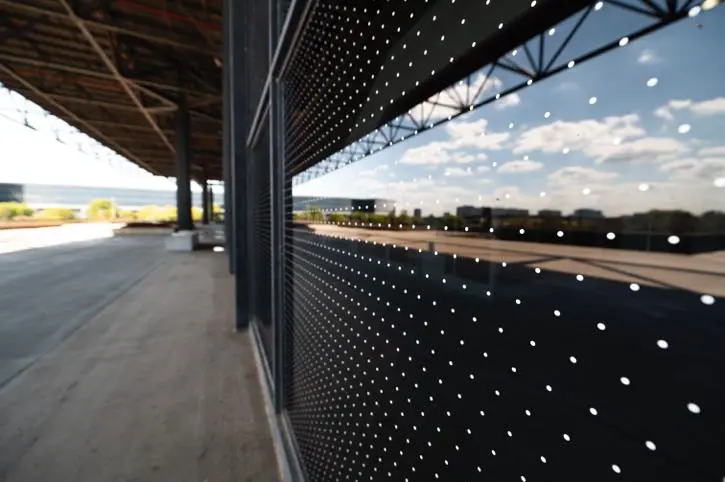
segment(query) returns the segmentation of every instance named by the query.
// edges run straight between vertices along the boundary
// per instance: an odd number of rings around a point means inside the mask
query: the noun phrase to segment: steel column
[[[224,225],[226,249],[228,260],[228,271],[233,274],[235,266],[233,207],[233,194],[234,186],[232,181],[231,140],[231,52],[232,48],[231,35],[232,0],[225,0],[223,15],[223,45],[222,106],[223,128],[222,132],[223,148],[223,163],[222,161],[224,184]]]
[[[215,222],[214,211],[214,203],[215,201],[213,187],[209,185],[208,194],[209,213],[210,215],[210,222]]]
[[[285,308],[285,180],[284,143],[284,121],[282,107],[283,103],[281,82],[275,80],[269,90],[268,126],[269,130],[270,210],[272,302],[271,312],[273,335],[272,375],[274,387],[273,400],[275,411],[280,414],[284,408],[283,388]],[[282,24],[280,2],[276,0],[269,0],[269,59],[272,64]]]
[[[189,114],[186,102],[186,95],[182,94],[179,100],[179,108],[176,115],[176,135],[177,199],[177,219],[179,230],[193,230],[193,225],[192,214],[191,210],[192,206],[192,201],[190,185],[190,125]]]
[[[210,192],[208,181],[205,175],[202,184],[202,221],[205,225],[210,223],[210,215],[209,194],[209,190]]]
[[[249,212],[251,208],[248,183],[248,150],[245,142],[248,122],[246,113],[247,109],[249,80],[247,51],[248,47],[247,37],[248,7],[247,2],[235,2],[230,0],[226,6],[229,24],[229,49],[227,62],[229,66],[228,88],[230,149],[232,222],[233,241],[233,270],[236,276],[235,290],[236,306],[236,315],[235,326],[238,331],[248,328],[250,316],[249,303],[250,278],[248,245],[251,232],[249,224]]]

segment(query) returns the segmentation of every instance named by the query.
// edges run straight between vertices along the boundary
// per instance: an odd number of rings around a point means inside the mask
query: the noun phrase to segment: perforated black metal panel
[[[250,177],[250,188],[253,193],[253,202],[251,212],[252,237],[249,242],[250,252],[248,269],[253,273],[251,278],[253,282],[249,288],[253,318],[258,321],[263,345],[267,355],[267,360],[271,362],[273,350],[272,319],[272,276],[271,225],[269,141],[269,130],[265,129],[257,146],[252,152],[249,169]]]
[[[288,227],[285,330],[285,407],[307,481],[581,481],[723,481],[725,471],[721,456],[725,442],[725,300],[724,150],[717,130],[725,127],[725,90],[711,80],[725,75],[725,65],[716,54],[723,35],[714,30],[725,14],[706,2],[592,2],[589,8],[497,60],[497,75],[488,74],[489,89],[469,78],[447,91],[446,100],[425,102],[450,111],[446,126],[408,139],[410,146],[391,146],[406,137],[401,132],[354,152],[335,172],[294,187],[304,199]],[[321,3],[311,30],[319,44],[305,44],[308,65],[302,64],[288,91],[288,174],[294,174],[302,152],[323,150],[351,139],[341,132],[327,138],[326,127],[336,118],[354,132],[358,113],[381,107],[363,94],[356,111],[338,97],[361,87],[335,73],[350,66],[342,50],[332,58],[312,55],[337,37],[353,42],[358,37],[356,18],[350,14],[353,31],[340,29],[346,11]],[[553,46],[559,77],[542,69],[525,90],[523,72],[549,62],[551,54],[535,59],[540,45]],[[460,0],[428,4],[425,19],[436,11],[457,12]],[[375,79],[406,66],[396,54]],[[371,199],[372,210],[355,209],[354,199]],[[424,50],[433,43],[425,37],[414,45]],[[581,37],[581,44],[571,44],[572,31]],[[422,79],[416,70],[405,81]],[[315,83],[320,95],[307,96]]]
[[[369,243],[317,236],[298,230],[294,249],[296,302],[295,359],[290,412],[311,480],[474,480],[480,477],[514,480],[617,480],[621,474],[628,480],[720,480],[716,462],[724,439],[722,381],[724,361],[718,342],[725,334],[716,317],[723,314],[689,294],[650,292],[633,306],[620,304],[622,283],[600,281],[584,284],[569,276],[479,261],[474,268],[485,276],[475,281],[459,274],[454,258]],[[683,319],[693,320],[692,329],[682,330]],[[670,296],[663,307],[661,296]]]
[[[402,2],[349,0],[344,2],[317,1],[310,22],[302,37],[290,70],[289,82],[291,95],[288,123],[289,136],[287,162],[298,171],[312,165],[408,110],[416,104],[486,64],[498,56],[589,3],[585,0],[568,1],[540,0],[479,1],[475,0]]]

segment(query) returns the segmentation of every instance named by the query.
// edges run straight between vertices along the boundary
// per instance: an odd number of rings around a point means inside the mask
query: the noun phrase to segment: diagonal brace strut
[[[65,9],[70,19],[78,28],[122,87],[126,92],[139,111],[146,119],[150,125],[157,133],[172,154],[175,154],[175,149],[161,129],[155,119],[144,106],[127,79],[122,76],[112,61],[87,27],[82,19],[76,15],[67,0],[58,0]]]

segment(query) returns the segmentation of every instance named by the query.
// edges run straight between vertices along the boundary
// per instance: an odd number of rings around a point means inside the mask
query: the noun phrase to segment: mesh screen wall
[[[486,16],[478,11],[498,2],[456,0],[393,8],[389,3],[317,2],[271,110],[284,118],[258,145],[283,154],[271,161],[284,179],[255,174],[256,190],[255,312],[259,316],[263,348],[279,369],[274,376],[277,415],[289,437],[289,450],[308,481],[547,480],[720,481],[725,475],[721,456],[725,439],[725,327],[725,153],[720,132],[725,132],[725,62],[719,54],[725,10],[707,2],[665,1],[592,2],[575,9],[483,64],[468,62],[462,40],[476,48],[468,22]],[[410,67],[443,59],[466,72],[434,94],[404,100],[437,74]],[[547,7],[545,2],[525,2],[512,11],[489,10],[502,42],[516,40],[505,28],[532,9]],[[265,201],[283,198],[282,242],[265,241],[274,217]],[[336,208],[340,199],[385,200],[386,206],[365,212]],[[382,100],[374,95],[397,80],[414,87]],[[292,195],[306,199],[307,209],[292,212]],[[259,303],[273,304],[282,296],[280,312],[265,312]],[[264,264],[283,266],[280,278],[265,269]],[[267,185],[284,187],[280,198]]]

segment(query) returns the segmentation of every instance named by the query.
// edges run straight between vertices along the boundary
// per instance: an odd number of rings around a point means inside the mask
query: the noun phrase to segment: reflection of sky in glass
[[[560,210],[564,215],[581,208],[597,209],[610,216],[657,209],[683,209],[697,214],[724,207],[725,193],[725,115],[725,60],[720,52],[725,34],[717,27],[725,22],[725,9],[718,8],[666,28],[520,91],[450,122],[330,174],[295,187],[294,195],[396,199],[399,210],[419,208],[426,214],[455,213],[457,206],[468,205],[529,209],[532,213],[544,209]],[[607,6],[592,14],[602,16],[588,23],[562,61],[579,54],[638,26],[626,24]],[[493,89],[507,89],[521,78],[497,69],[491,83]],[[546,39],[555,49],[563,34],[556,31]]]

